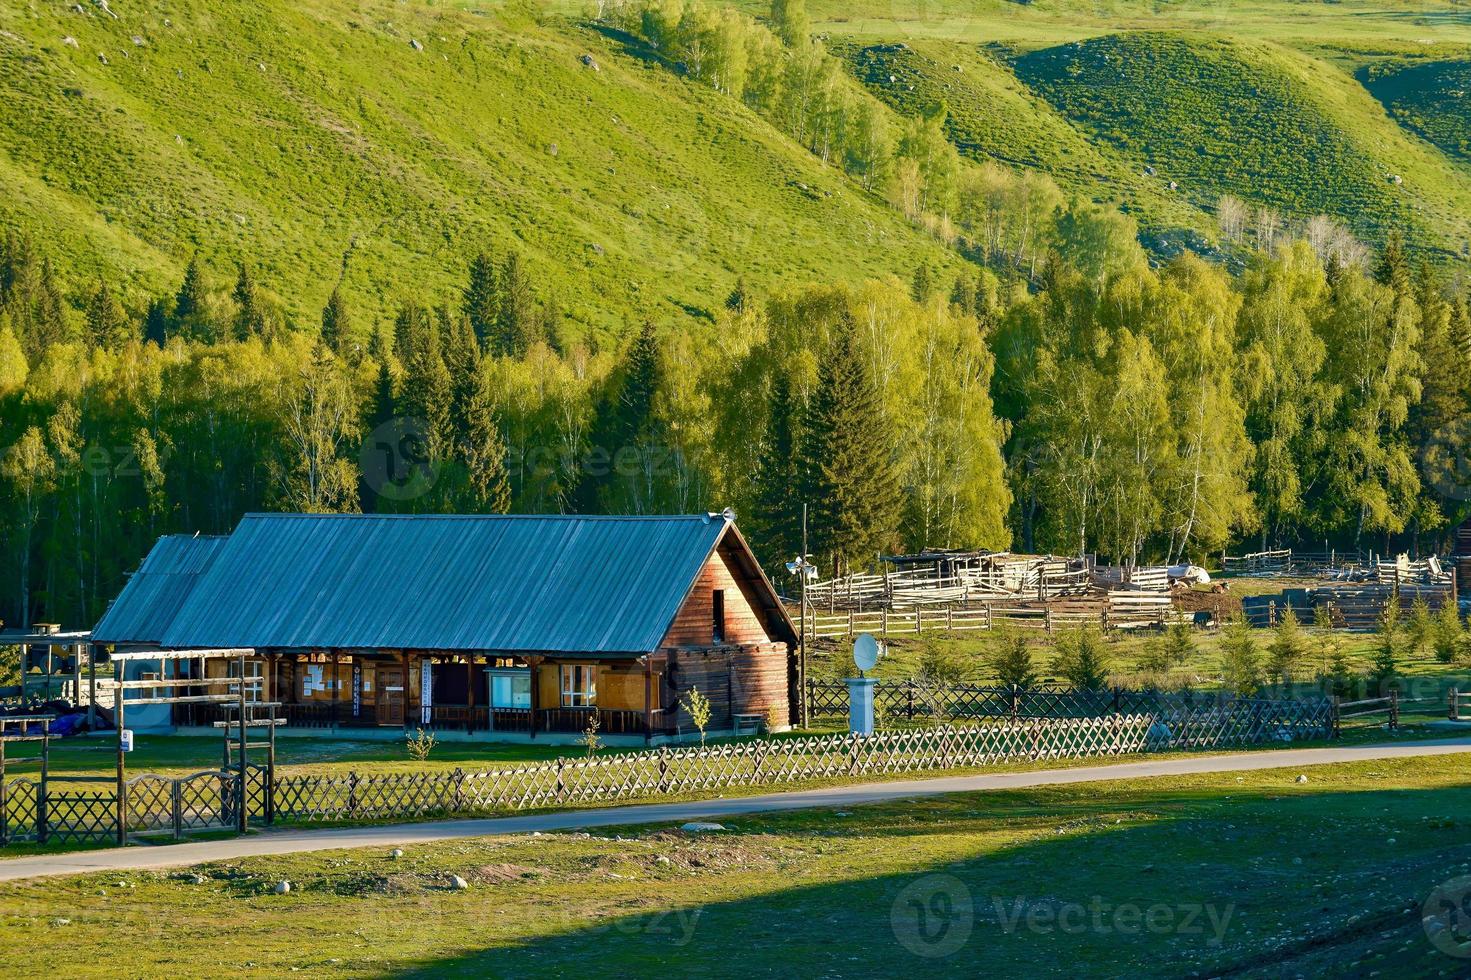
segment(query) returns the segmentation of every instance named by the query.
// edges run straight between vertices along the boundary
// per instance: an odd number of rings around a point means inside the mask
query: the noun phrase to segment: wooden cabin
[[[729,513],[647,517],[491,515],[247,515],[228,537],[168,536],[158,542],[93,631],[92,642],[117,650],[241,647],[256,650],[245,669],[260,680],[257,697],[278,702],[290,727],[350,729],[441,729],[509,739],[582,733],[596,714],[600,737],[633,736],[658,740],[695,734],[687,705],[695,689],[712,702],[708,733],[788,727],[795,712],[795,628]],[[214,706],[176,705],[178,727],[215,721]],[[240,669],[224,661],[203,661],[205,671]]]

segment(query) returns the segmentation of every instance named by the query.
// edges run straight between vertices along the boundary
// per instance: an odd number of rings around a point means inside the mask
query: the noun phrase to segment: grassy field
[[[258,280],[299,322],[314,323],[347,255],[344,288],[361,327],[411,294],[427,301],[454,295],[476,250],[521,249],[542,300],[555,294],[575,330],[621,331],[630,317],[700,318],[721,304],[740,274],[758,291],[812,279],[847,280],[957,264],[960,260],[735,101],[625,52],[620,43],[570,21],[415,2],[220,5],[200,0],[166,5],[119,4],[113,19],[88,3],[79,15],[65,5],[0,4],[0,223],[25,230],[83,286],[105,272],[137,303],[145,290],[174,289],[196,247],[221,291],[233,283],[235,260],[250,258]]]
[[[810,976],[863,976],[978,968],[1003,976],[1122,976],[1463,975],[1465,962],[1438,953],[1421,927],[1421,906],[1434,887],[1471,870],[1465,817],[1471,798],[1460,759],[1428,759],[1312,768],[1305,783],[1290,769],[972,794],[853,809],[738,818],[724,835],[692,836],[667,827],[475,840],[414,847],[396,863],[380,850],[252,859],[199,867],[200,885],[180,873],[131,872],[0,886],[0,945],[15,967],[44,960],[52,971],[77,976],[109,975],[121,947],[133,973],[199,976],[244,971],[268,976],[302,970],[354,976],[563,975],[595,969],[614,975],[644,974],[676,965],[682,976],[787,976],[795,962]],[[290,895],[270,894],[281,879],[293,883]],[[466,879],[468,890],[450,890],[450,875]]]

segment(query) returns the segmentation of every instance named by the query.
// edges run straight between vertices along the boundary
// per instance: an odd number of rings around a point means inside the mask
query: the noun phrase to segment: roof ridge
[[[645,521],[649,522],[686,520],[707,522],[725,517],[719,512],[680,514],[646,515],[566,514],[504,514],[438,513],[428,514],[374,513],[370,514],[356,513],[252,512],[247,512],[241,518],[266,518],[366,520],[544,520],[589,521]],[[207,535],[227,537],[229,535]]]

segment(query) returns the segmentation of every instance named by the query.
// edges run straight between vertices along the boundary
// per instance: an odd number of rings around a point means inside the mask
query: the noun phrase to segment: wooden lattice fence
[[[819,779],[977,767],[1010,760],[1116,756],[1141,752],[1229,747],[1330,736],[1333,730],[1332,705],[1241,700],[1169,707],[1146,714],[1115,714],[1098,717],[1005,717],[967,725],[888,731],[865,737],[846,735],[815,736],[571,758],[480,772],[277,777],[276,815],[306,821],[407,817],[454,813],[509,811],[573,804],[595,804],[746,786],[765,786]]]
[[[1150,714],[1170,719],[1224,712],[1267,719],[1303,731],[1307,738],[1332,725],[1333,705],[1326,698],[1281,700],[1243,698],[1208,692],[1162,692],[1115,688],[1093,691],[1047,686],[1028,688],[975,685],[938,685],[910,679],[901,681],[878,680],[875,684],[876,711],[889,720],[899,721],[1021,717],[1028,718],[1084,718],[1123,714]],[[808,681],[809,706],[813,717],[845,717],[848,712],[848,690],[842,681]]]

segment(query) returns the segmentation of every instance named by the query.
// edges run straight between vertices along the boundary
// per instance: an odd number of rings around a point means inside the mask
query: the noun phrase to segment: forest
[[[245,255],[231,264],[195,255],[175,287],[151,296],[71,272],[78,257],[54,254],[12,229],[0,244],[0,616],[9,625],[93,622],[160,533],[224,533],[248,510],[647,513],[731,509],[774,575],[800,550],[804,504],[811,552],[824,570],[872,567],[880,555],[923,547],[971,547],[1096,554],[1110,561],[1206,560],[1230,547],[1321,542],[1349,548],[1432,547],[1469,508],[1471,309],[1465,283],[1398,234],[1371,246],[1325,216],[1285,217],[1224,197],[1217,208],[1230,259],[1147,253],[1129,215],[1063,194],[1046,176],[962,159],[944,135],[944,106],[910,120],[893,116],[812,40],[799,3],[777,1],[767,27],[739,12],[664,2],[599,9],[600,22],[649,46],[668,68],[744,102],[833,168],[962,256],[960,274],[924,263],[858,282],[772,282],[743,278],[728,295],[709,296],[709,318],[633,320],[616,339],[567,317],[544,269],[517,250],[462,240],[451,292],[405,289],[390,316],[340,284],[308,323]]]

